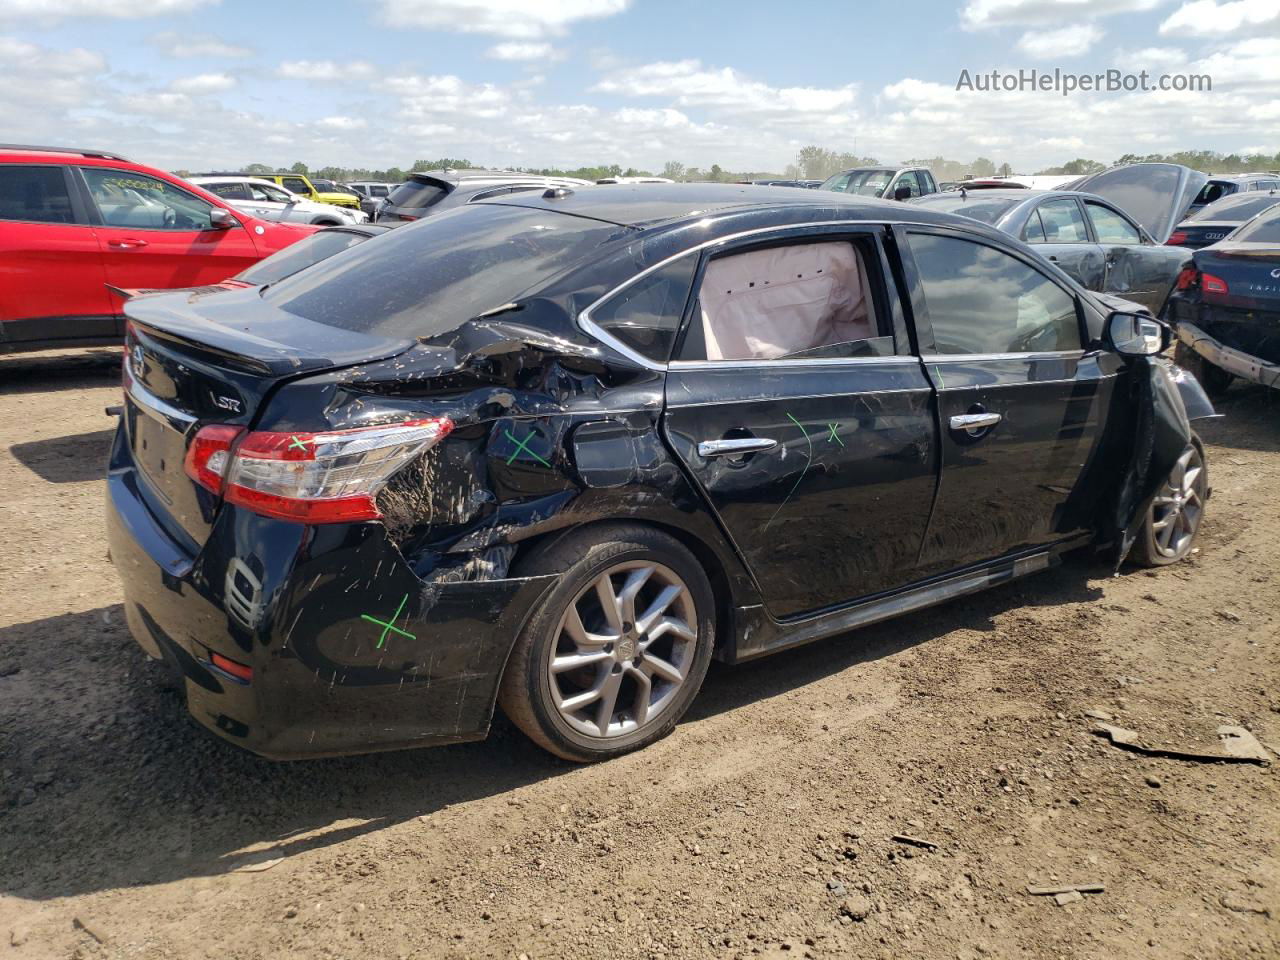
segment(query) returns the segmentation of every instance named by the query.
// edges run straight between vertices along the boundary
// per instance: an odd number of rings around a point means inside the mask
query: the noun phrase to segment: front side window
[[[893,195],[896,197],[897,191],[901,188],[906,187],[910,192],[908,198],[913,198],[921,196],[921,192],[920,185],[915,172],[907,172],[902,174],[894,185]]]
[[[63,169],[57,166],[0,165],[0,220],[72,224],[75,220]]]
[[[260,184],[253,183],[247,185],[251,193],[253,200],[260,202],[275,202],[284,203],[295,202],[301,198],[281,188]]]
[[[1133,244],[1141,244],[1141,236],[1137,228],[1111,209],[1093,202],[1086,202],[1086,206],[1098,240],[1102,243]]]
[[[379,185],[375,185],[368,188],[369,195],[375,198],[383,198],[387,197],[389,192],[387,187]]]
[[[189,231],[211,229],[211,204],[165,181],[139,172],[102,167],[82,167],[81,171],[104,225],[112,227]]]
[[[1078,204],[1073,198],[1063,198],[1045,202],[1038,207],[1036,213],[1040,220],[1045,243],[1083,243],[1088,241],[1087,229]]]
[[[893,354],[892,337],[882,337],[867,264],[875,260],[863,255],[862,245],[847,239],[775,246],[717,257],[707,264],[698,291],[698,305],[682,354],[683,359],[722,361],[857,357]]]
[[[1075,299],[1037,270],[1001,250],[969,240],[925,234],[911,234],[910,245],[921,280],[937,354],[973,355],[1078,350],[1081,346]]]
[[[301,195],[307,198],[313,193],[307,181],[298,177],[284,177],[281,182],[284,187],[290,191]]]
[[[596,325],[628,347],[655,362],[664,363],[669,359],[684,311],[697,262],[697,256],[687,255],[646,275],[591,311],[590,318]]]

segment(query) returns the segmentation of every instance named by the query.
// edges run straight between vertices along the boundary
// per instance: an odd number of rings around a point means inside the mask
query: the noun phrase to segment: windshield
[[[306,319],[352,331],[389,336],[430,337],[452,330],[480,313],[509,302],[593,252],[623,229],[613,224],[532,208],[488,204],[460,207],[387,234],[375,244],[359,245],[269,288],[263,295],[267,302]]]
[[[1214,221],[1243,222],[1280,201],[1280,194],[1243,194],[1224,198],[1195,212],[1188,217],[1187,221]]]
[[[395,207],[416,208],[423,208],[431,206],[443,198],[448,192],[444,184],[438,182],[415,180],[408,180],[393,189],[388,197],[388,204]]]
[[[936,195],[938,199],[930,199],[926,204],[929,209],[961,215],[993,225],[1020,201],[1011,199],[983,198],[962,198],[958,192],[953,195]]]
[[[1280,244],[1280,207],[1273,206],[1270,211],[1262,214],[1256,219],[1238,229],[1231,237],[1231,242],[1242,242],[1272,244]]]
[[[880,196],[892,177],[892,170],[854,170],[832,176],[822,183],[820,189],[870,196]]]
[[[294,243],[273,255],[255,264],[233,278],[254,285],[265,285],[274,283],[369,238],[362,234],[335,230],[317,232]]]

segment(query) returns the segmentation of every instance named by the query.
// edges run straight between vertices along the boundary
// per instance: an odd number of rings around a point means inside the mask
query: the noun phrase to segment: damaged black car
[[[572,761],[602,760],[646,745],[671,730],[694,698],[712,658],[740,662],[982,589],[1053,565],[1066,550],[1098,544],[1152,566],[1176,562],[1193,548],[1208,494],[1204,455],[1189,420],[1213,413],[1197,384],[1160,358],[1170,331],[1136,305],[1102,301],[1008,235],[973,220],[875,200],[775,187],[687,184],[550,190],[485,200],[394,231],[262,288],[143,297],[129,303],[123,414],[110,457],[107,507],[111,556],[124,584],[128,623],[139,644],[181,675],[191,716],[218,735],[269,758],[300,758],[483,739],[497,705],[536,743]]]
[[[1212,395],[1224,391],[1235,378],[1280,389],[1280,205],[1271,204],[1224,239],[1194,252],[1193,264],[1183,271],[1169,300],[1165,317],[1177,330],[1177,363],[1193,372]]]

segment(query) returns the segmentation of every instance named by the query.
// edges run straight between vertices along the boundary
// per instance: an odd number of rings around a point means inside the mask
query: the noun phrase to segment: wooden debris
[[[1270,758],[1253,737],[1241,728],[1231,727],[1219,727],[1219,735],[1226,742],[1234,742],[1228,750],[1235,749],[1240,753],[1213,753],[1149,745],[1143,742],[1135,731],[1104,723],[1095,723],[1091,729],[1092,733],[1108,739],[1117,747],[1149,756],[1207,763],[1253,763],[1264,765],[1270,764]],[[1256,749],[1246,747],[1243,742],[1247,738]],[[1234,731],[1243,731],[1246,737],[1240,737]],[[1223,729],[1233,731],[1231,735],[1223,734]]]
[[[105,937],[101,935],[82,921],[79,917],[73,917],[73,928],[84,932],[100,945],[105,945],[107,941]]]
[[[1027,894],[1034,896],[1055,896],[1072,892],[1079,893],[1102,893],[1106,890],[1104,884],[1100,882],[1087,882],[1082,883],[1047,886],[1026,885]]]
[[[893,841],[910,845],[929,850],[934,850],[938,849],[938,845],[930,841],[902,834],[896,834],[891,837]]]

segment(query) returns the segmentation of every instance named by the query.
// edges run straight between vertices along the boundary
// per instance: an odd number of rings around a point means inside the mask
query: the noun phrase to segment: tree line
[[[713,163],[706,169],[671,159],[657,174],[676,181],[733,182],[762,179],[823,179],[852,167],[884,165],[876,158],[809,145],[800,149],[794,160],[782,170],[732,170]],[[1209,173],[1242,173],[1280,170],[1280,155],[1224,153],[1205,150],[1186,150],[1167,154],[1126,154],[1109,164],[1086,158],[1076,158],[1063,164],[1034,171],[1036,175],[1088,175],[1114,166],[1140,162],[1166,162],[1180,164]],[[410,173],[446,168],[466,169],[484,166],[463,158],[443,157],[433,160],[417,160],[406,169],[395,167],[381,169],[329,166],[314,168],[300,161],[287,168],[258,163],[246,165],[244,172],[251,175],[302,174],[339,181],[361,180],[400,182]],[[1007,163],[980,156],[966,162],[938,156],[902,160],[893,164],[927,167],[938,181],[955,181],[967,178],[1026,173]],[[545,167],[537,168],[515,167],[518,172],[592,180],[620,176],[654,176],[654,172],[614,163],[574,168]]]

